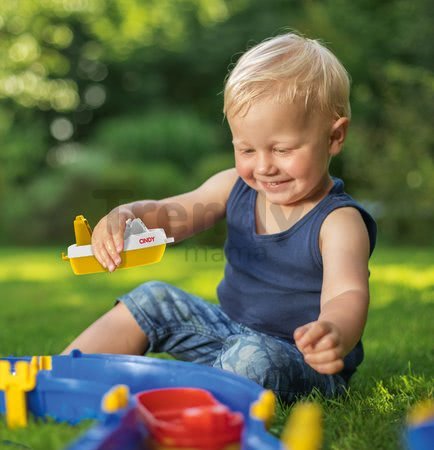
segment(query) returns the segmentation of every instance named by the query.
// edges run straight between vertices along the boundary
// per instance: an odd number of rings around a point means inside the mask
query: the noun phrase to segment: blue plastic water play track
[[[51,417],[57,421],[75,424],[85,419],[97,419],[97,424],[70,446],[67,450],[142,450],[146,448],[144,442],[148,436],[148,431],[137,414],[135,397],[131,396],[127,408],[111,413],[102,412],[101,403],[105,394],[116,385],[123,384],[129,387],[131,394],[159,388],[192,387],[206,389],[219,401],[231,409],[243,413],[245,426],[241,442],[241,450],[285,450],[283,444],[276,438],[267,432],[262,421],[250,416],[250,407],[264,391],[260,386],[248,380],[221,370],[178,361],[169,361],[145,357],[83,354],[77,350],[66,356],[52,356],[52,370],[42,370],[38,372],[36,388],[27,394],[28,409],[34,417]],[[10,362],[12,366],[18,361],[30,361],[30,356],[20,358],[0,358]],[[5,413],[5,399],[4,392],[0,392],[0,413]]]

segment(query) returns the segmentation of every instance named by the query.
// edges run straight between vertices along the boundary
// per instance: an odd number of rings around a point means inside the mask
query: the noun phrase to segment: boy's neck
[[[334,183],[330,176],[328,175],[307,198],[293,204],[287,205],[279,205],[269,202],[262,193],[258,193],[255,212],[256,222],[256,232],[259,234],[275,234],[289,229],[305,216],[310,211],[328,194],[333,187]]]

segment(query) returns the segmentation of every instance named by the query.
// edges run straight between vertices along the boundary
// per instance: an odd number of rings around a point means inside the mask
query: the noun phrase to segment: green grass
[[[311,395],[323,405],[325,420],[325,449],[342,450],[403,449],[401,438],[407,409],[416,402],[433,396],[434,358],[432,318],[434,314],[434,250],[413,248],[387,249],[377,249],[371,265],[371,305],[369,319],[364,338],[366,357],[360,369],[353,378],[348,395],[336,400],[324,400],[318,395]],[[201,250],[195,255],[192,249],[188,253],[181,247],[169,249],[161,264],[106,274],[77,277],[73,275],[67,263],[61,261],[59,248],[24,249],[8,248],[0,250],[0,291],[1,295],[0,332],[0,354],[5,355],[37,355],[58,353],[85,327],[110,307],[117,296],[148,280],[157,279],[163,280],[195,293],[213,302],[215,298],[215,288],[223,273],[222,252],[215,250]],[[28,430],[8,431],[0,420],[0,448],[60,449],[80,434],[87,424],[72,428],[64,424],[44,423],[32,421]],[[290,408],[281,406],[272,430],[275,434],[279,434]]]

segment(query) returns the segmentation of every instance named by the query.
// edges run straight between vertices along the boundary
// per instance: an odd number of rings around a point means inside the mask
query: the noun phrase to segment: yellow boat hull
[[[140,249],[124,251],[120,253],[121,259],[121,263],[116,269],[121,269],[141,266],[156,263],[160,261],[164,255],[166,244],[153,246]],[[103,267],[94,256],[89,256],[70,258],[63,254],[62,255],[62,259],[70,262],[73,272],[77,275],[90,274],[102,272],[108,272],[108,270]]]

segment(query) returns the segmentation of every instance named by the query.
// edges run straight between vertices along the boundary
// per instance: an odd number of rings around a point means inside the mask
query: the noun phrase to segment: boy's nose
[[[256,163],[256,173],[262,175],[267,175],[272,174],[276,172],[276,168],[270,155],[258,155]]]

